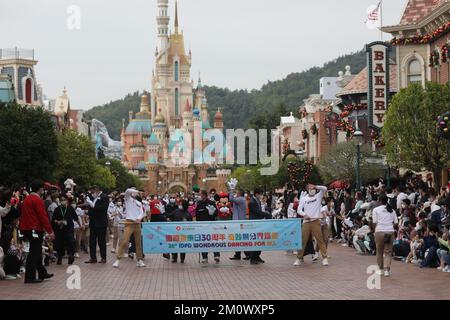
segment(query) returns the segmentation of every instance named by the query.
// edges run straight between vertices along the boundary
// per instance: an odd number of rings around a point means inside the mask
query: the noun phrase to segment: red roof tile
[[[400,25],[405,25],[414,24],[418,22],[427,16],[435,9],[449,0],[409,0],[409,1],[403,15],[401,20]]]
[[[368,72],[366,67],[357,75],[356,75],[348,85],[344,87],[342,91],[338,93],[338,96],[341,96],[350,94],[367,93],[368,87]],[[391,63],[390,68],[390,92],[397,92],[397,65],[392,65]]]

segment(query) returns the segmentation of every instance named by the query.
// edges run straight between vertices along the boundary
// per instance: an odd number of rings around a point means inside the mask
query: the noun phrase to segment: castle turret
[[[164,51],[168,44],[169,29],[169,23],[170,19],[168,15],[168,0],[158,0],[157,3],[158,16],[157,17],[158,39],[160,52]]]
[[[221,109],[218,109],[215,115],[214,120],[214,128],[219,129],[223,129],[223,115],[220,110]]]
[[[193,116],[190,103],[189,104],[189,99],[186,100],[185,108],[183,114],[183,124],[182,124],[184,128],[190,131],[192,130],[193,122],[192,124],[193,118]]]

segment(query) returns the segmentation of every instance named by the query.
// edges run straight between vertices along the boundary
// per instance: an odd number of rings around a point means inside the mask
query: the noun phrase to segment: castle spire
[[[178,29],[179,25],[178,20],[178,0],[176,0],[175,7],[175,34],[178,34]]]

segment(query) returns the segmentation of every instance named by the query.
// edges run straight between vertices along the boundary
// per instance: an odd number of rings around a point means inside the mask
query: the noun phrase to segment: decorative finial
[[[175,34],[178,34],[178,25],[179,27],[178,20],[178,1],[176,1],[175,6]]]
[[[201,73],[199,72],[198,84],[198,88],[201,88],[202,86],[201,77]]]

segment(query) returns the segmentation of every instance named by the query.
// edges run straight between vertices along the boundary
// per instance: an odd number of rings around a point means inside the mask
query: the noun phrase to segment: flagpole
[[[381,41],[383,41],[383,31],[381,29],[383,26],[383,21],[382,17],[383,15],[383,4],[382,0],[380,2],[380,29]]]

